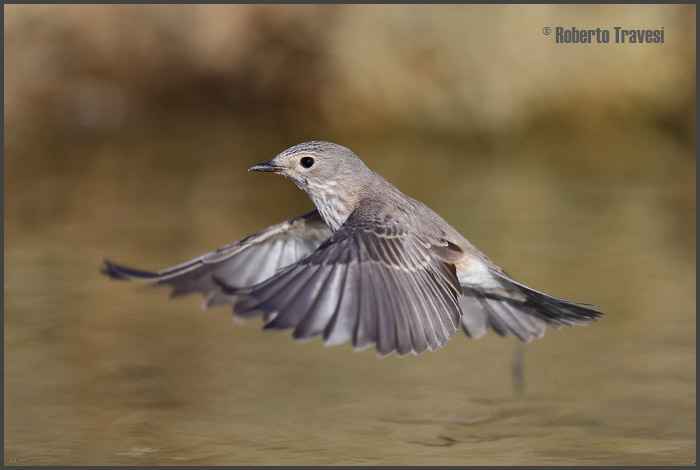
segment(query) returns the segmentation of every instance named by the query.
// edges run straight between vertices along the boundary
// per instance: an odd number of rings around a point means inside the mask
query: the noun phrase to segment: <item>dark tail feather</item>
[[[520,339],[527,342],[536,337],[542,337],[545,324],[557,329],[566,326],[586,325],[604,314],[594,309],[598,306],[570,301],[539,292],[502,275],[495,273],[501,277],[505,284],[509,284],[508,291],[513,294],[517,292],[522,295],[500,295],[496,293],[477,291],[463,286],[464,296],[459,300],[463,313],[462,328],[470,337],[477,338],[485,334],[488,326],[503,337],[513,333]]]
[[[557,328],[562,324],[567,326],[584,325],[594,321],[604,313],[594,310],[601,306],[571,301],[549,295],[536,290],[529,287],[501,274],[493,272],[498,275],[501,279],[515,288],[519,288],[526,298],[525,304],[535,309],[538,316],[549,324]]]
[[[522,289],[527,298],[527,303],[535,309],[539,317],[549,324],[556,327],[562,325],[571,326],[588,324],[604,314],[603,313],[592,309],[593,305],[577,303],[554,297],[528,289]]]

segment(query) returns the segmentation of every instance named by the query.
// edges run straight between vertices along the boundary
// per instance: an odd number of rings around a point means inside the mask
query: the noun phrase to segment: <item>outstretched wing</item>
[[[233,310],[236,315],[245,317],[262,313],[271,318],[264,328],[277,330],[293,328],[294,339],[305,339],[322,334],[327,345],[339,344],[351,339],[354,348],[363,349],[374,344],[381,356],[396,351],[400,356],[412,352],[416,354],[443,346],[453,335],[458,327],[461,314],[457,298],[462,292],[453,267],[436,257],[432,246],[391,218],[382,214],[369,220],[353,213],[340,228],[310,256],[286,268],[271,278],[251,287],[238,289],[221,279],[220,283],[228,294],[239,296]]]
[[[219,287],[213,280],[213,276],[225,281],[228,285],[241,287],[254,285],[272,276],[280,269],[306,257],[317,249],[322,242],[330,237],[331,232],[315,209],[308,214],[280,223],[248,237],[181,264],[154,272],[143,271],[122,266],[105,260],[104,273],[114,278],[172,285],[172,296],[198,291],[204,294],[204,307],[233,303],[234,299],[230,296],[223,293]]]
[[[462,328],[471,338],[478,338],[484,335],[489,327],[502,336],[513,334],[523,341],[528,342],[536,337],[541,338],[544,334],[546,325],[559,329],[562,325],[571,326],[587,324],[603,314],[591,309],[599,306],[569,301],[537,291],[516,281],[502,271],[490,270],[491,274],[499,280],[503,288],[495,291],[463,286],[464,297],[460,298],[460,305],[463,311]]]

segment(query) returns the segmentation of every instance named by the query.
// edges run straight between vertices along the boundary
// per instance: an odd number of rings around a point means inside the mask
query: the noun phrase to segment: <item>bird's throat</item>
[[[334,232],[341,227],[352,211],[350,204],[335,195],[331,193],[321,193],[319,194],[309,195],[317,208],[321,216],[330,229]]]

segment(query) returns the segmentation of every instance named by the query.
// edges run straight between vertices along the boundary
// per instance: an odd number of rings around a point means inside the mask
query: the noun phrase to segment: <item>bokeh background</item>
[[[4,381],[4,465],[141,464],[563,464],[692,465],[696,459],[696,248],[696,9],[694,5],[449,5],[256,5],[8,5],[4,7]],[[521,389],[510,371],[522,353],[513,339],[490,334],[475,342],[458,333],[443,350],[414,357],[377,359],[371,350],[355,354],[349,345],[325,349],[319,340],[296,345],[286,333],[262,333],[258,320],[235,326],[226,307],[201,313],[197,296],[168,301],[166,290],[113,282],[97,273],[103,257],[150,270],[175,264],[312,209],[306,196],[282,178],[245,172],[250,165],[269,159],[287,147],[306,140],[329,140],[350,147],[371,167],[408,194],[426,203],[520,281],[557,296],[603,305],[606,316],[588,327],[553,331],[524,348]],[[542,32],[544,26],[665,29],[665,44],[557,44]]]

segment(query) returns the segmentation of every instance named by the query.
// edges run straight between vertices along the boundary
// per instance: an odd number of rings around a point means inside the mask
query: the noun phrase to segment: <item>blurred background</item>
[[[450,6],[328,5],[7,5],[4,9],[4,262],[5,465],[420,464],[462,465],[561,464],[692,465],[696,459],[696,264],[696,5],[454,5]],[[197,296],[168,301],[167,290],[114,282],[97,273],[103,258],[153,270],[182,262],[313,208],[309,199],[286,180],[245,171],[297,142],[325,139],[350,147],[372,168],[407,193],[431,207],[518,280],[553,295],[602,305],[606,316],[588,327],[552,331],[524,348],[524,389],[516,390],[511,373],[517,340],[490,334],[475,342],[458,333],[442,350],[415,357],[378,359],[371,350],[355,354],[349,345],[325,349],[320,341],[296,345],[286,333],[262,333],[259,320],[235,326],[226,307],[201,313]],[[665,44],[557,44],[541,31],[546,27],[665,29]]]

